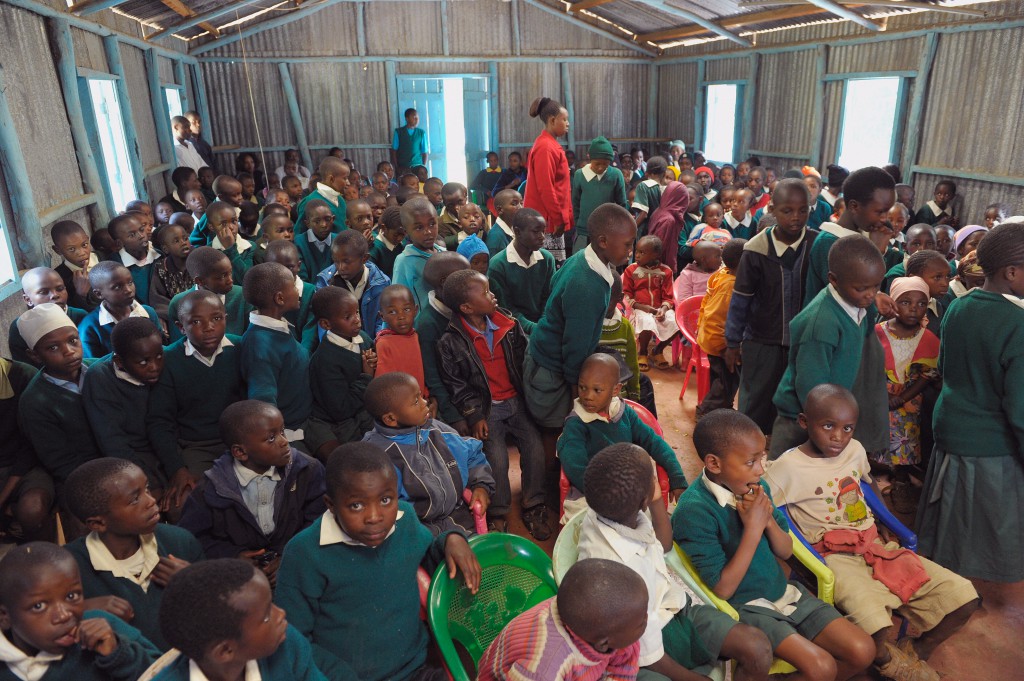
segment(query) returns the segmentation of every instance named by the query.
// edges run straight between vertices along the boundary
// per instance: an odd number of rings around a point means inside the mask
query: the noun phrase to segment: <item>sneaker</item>
[[[911,514],[916,512],[920,500],[921,492],[920,488],[916,488],[909,482],[898,480],[893,482],[889,489],[889,494],[893,510],[902,514]]]
[[[524,509],[522,516],[522,520],[530,533],[536,540],[541,541],[547,540],[551,535],[548,511],[545,504],[539,504],[529,509]]]
[[[496,517],[488,517],[487,521],[488,533],[503,533],[507,532],[507,519],[504,517]]]
[[[910,653],[903,647],[898,647],[890,643],[886,643],[886,648],[890,655],[890,660],[885,666],[875,666],[881,675],[894,681],[940,681],[940,675],[925,662],[918,659],[912,648]]]

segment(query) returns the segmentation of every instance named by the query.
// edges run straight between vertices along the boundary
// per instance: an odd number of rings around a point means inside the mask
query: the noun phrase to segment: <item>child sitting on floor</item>
[[[551,283],[556,268],[553,256],[543,248],[546,220],[534,209],[518,208],[511,220],[510,230],[513,234],[513,240],[508,246],[491,256],[487,273],[492,291],[498,299],[499,305],[509,310],[529,337],[544,311],[547,300],[551,293]],[[498,222],[492,232],[504,230]],[[512,201],[522,200],[516,191]]]
[[[968,580],[891,542],[881,537],[873,515],[863,500],[862,484],[869,484],[880,499],[881,495],[869,472],[870,467],[864,447],[852,437],[859,411],[853,394],[838,385],[822,384],[809,391],[799,425],[807,432],[808,442],[787,451],[763,474],[777,503],[786,505],[801,533],[814,545],[836,576],[835,604],[860,628],[873,637],[876,646],[874,665],[886,679],[939,679],[926,662],[933,650],[966,623],[980,604],[977,592]],[[915,640],[905,639],[898,645],[889,643],[894,609],[921,635]]]
[[[792,556],[793,546],[784,515],[774,507],[768,486],[760,480],[766,439],[753,421],[740,412],[722,409],[709,413],[697,423],[693,435],[694,447],[705,465],[702,474],[681,497],[671,519],[674,539],[690,558],[700,577],[717,596],[727,600],[739,613],[739,621],[761,630],[768,638],[775,655],[792,664],[803,678],[818,681],[845,681],[866,669],[875,658],[875,646],[870,636],[844,618],[835,608],[812,596],[802,584],[787,580],[777,559],[787,560]]]
[[[253,266],[253,252],[252,243],[241,235],[239,218],[232,205],[218,201],[210,205],[206,212],[206,216],[208,220],[208,229],[215,235],[209,245],[214,248],[223,252],[231,262],[234,280],[243,280],[245,273]]]
[[[229,405],[221,415],[219,422],[221,437],[227,450],[205,474],[185,503],[178,526],[192,533],[200,543],[206,556],[213,558],[239,558],[247,560],[264,573],[272,585],[276,582],[277,572],[285,545],[293,536],[313,522],[324,510],[323,496],[325,492],[324,469],[320,463],[290,446],[283,434],[284,425],[280,410],[264,402],[246,400]]]
[[[423,269],[428,259],[437,253],[445,250],[442,242],[438,243],[438,217],[433,207],[425,198],[415,197],[406,202],[401,209],[401,218],[409,243],[395,260],[393,282],[407,287],[413,292],[414,302],[420,307],[426,305],[428,286],[423,280]]]
[[[449,578],[461,571],[472,594],[478,592],[481,567],[461,532],[451,531],[435,536],[417,520],[415,508],[399,499],[399,483],[393,463],[381,449],[368,443],[352,443],[341,446],[328,458],[326,512],[287,544],[278,578],[275,600],[288,614],[294,627],[313,643],[313,659],[330,681],[403,679],[412,678],[435,681],[447,678],[446,673],[427,665],[428,630],[419,617],[420,601],[416,573],[422,564],[430,573],[444,560]],[[369,627],[366,614],[375,613]],[[409,410],[410,404],[402,403],[401,410]]]
[[[15,680],[80,681],[103,681],[138,678],[161,653],[135,628],[106,613],[87,611],[78,567],[68,550],[49,543],[34,542],[12,548],[0,562],[0,678]]]
[[[232,265],[228,257],[222,252],[208,246],[200,246],[191,251],[186,260],[186,266],[195,285],[194,290],[209,290],[220,298],[225,308],[227,333],[241,336],[249,326],[249,315],[253,308],[246,302],[242,286],[234,282]],[[179,317],[178,306],[186,293],[180,293],[172,299],[168,307],[168,316],[172,324],[169,333],[171,341],[177,341],[183,337],[180,327],[175,323]]]
[[[151,274],[153,266],[159,255],[151,243],[149,235],[138,213],[125,213],[112,219],[108,225],[111,236],[119,241],[123,247],[110,259],[128,268],[136,290],[132,293],[140,303],[148,305]]]
[[[511,189],[506,189],[498,192],[494,197],[494,208],[497,212],[497,216],[491,229],[487,232],[486,241],[490,254],[492,258],[507,248],[512,242],[515,236],[513,225],[514,217],[522,207],[523,198],[518,191]]]
[[[676,500],[688,485],[678,460],[670,446],[647,425],[641,421],[637,413],[620,399],[619,364],[612,356],[599,353],[590,356],[584,363],[580,373],[577,398],[557,444],[557,453],[564,472],[573,487],[563,507],[563,522],[584,507],[584,472],[588,463],[599,451],[612,444],[626,442],[641,446],[657,464],[667,471],[672,500]]]
[[[89,311],[99,303],[91,297],[91,287],[88,281],[88,270],[101,260],[93,250],[89,236],[81,225],[72,221],[66,220],[55,223],[51,229],[52,249],[63,261],[54,268],[63,281],[68,295],[67,303],[73,307]]]
[[[315,289],[314,285],[302,280],[299,274],[301,266],[299,253],[293,242],[281,240],[269,244],[266,255],[266,262],[277,263],[286,267],[294,275],[294,285],[299,295],[299,305],[297,309],[284,313],[284,318],[288,323],[293,337],[311,353],[316,348],[318,340],[318,329],[315,318],[311,311],[311,302]]]
[[[380,216],[376,235],[373,243],[369,248],[369,258],[388,278],[393,278],[395,262],[398,256],[403,250],[402,244],[405,239],[405,228],[402,223],[400,207],[395,206],[388,206]]]
[[[471,508],[482,514],[486,512],[495,489],[495,481],[479,440],[461,437],[454,429],[432,418],[414,378],[402,372],[393,372],[377,376],[371,381],[365,396],[366,409],[375,420],[374,429],[362,439],[385,450],[399,474],[398,485],[400,497],[412,503],[421,521],[436,535],[455,529],[470,534],[476,531]],[[468,502],[463,499],[463,490],[468,488],[473,496]]]
[[[159,616],[164,639],[181,653],[154,677],[154,681],[189,681],[197,678],[214,679],[258,678],[264,681],[324,681],[325,677],[313,663],[309,641],[287,623],[284,610],[272,603],[271,585],[263,574],[245,561],[234,559],[215,559],[184,568],[169,582]]]
[[[672,526],[662,498],[662,492],[648,454],[641,448],[629,442],[607,446],[587,464],[584,477],[589,505],[579,529],[579,557],[615,560],[632,569],[644,579],[648,595],[646,630],[640,639],[639,665],[674,681],[699,681],[719,658],[736,659],[735,679],[766,681],[772,658],[771,648],[765,635],[751,626],[735,622],[730,616],[703,602],[668,571],[664,555],[673,550]]]
[[[169,579],[180,569],[203,558],[202,548],[193,535],[185,529],[160,523],[160,513],[156,500],[149,492],[145,472],[127,459],[99,458],[84,463],[68,476],[65,490],[67,506],[71,512],[90,532],[67,545],[79,566],[86,605],[109,612],[129,621],[161,650],[168,649],[158,626],[158,612],[164,589]]]
[[[193,287],[193,279],[187,269],[187,256],[194,248],[188,240],[188,232],[181,225],[166,225],[157,229],[154,234],[154,243],[163,256],[153,264],[150,286],[150,303],[166,328],[174,322],[168,317],[168,307],[171,299],[178,294],[188,290]]]
[[[148,317],[156,328],[163,329],[154,309],[139,302],[136,298],[136,286],[130,271],[121,264],[111,261],[105,261],[98,264],[90,270],[89,277],[95,297],[101,301],[99,306],[87,315],[79,324],[82,346],[87,358],[102,358],[112,351],[110,335],[116,323],[130,317]]]
[[[698,419],[704,414],[719,408],[732,408],[740,380],[739,367],[729,367],[723,357],[726,347],[725,329],[738,267],[747,241],[743,239],[733,239],[722,248],[723,267],[708,280],[708,290],[701,303],[698,321],[697,343],[708,357],[710,378],[709,389],[702,402],[697,406],[696,415]]]
[[[557,594],[514,618],[492,642],[478,663],[478,681],[518,681],[524,672],[535,673],[537,678],[553,681],[567,681],[575,679],[634,679],[638,673],[639,637],[646,627],[648,594],[643,581],[637,573],[618,562],[600,559],[583,559],[571,566],[562,578]]]
[[[455,234],[451,234],[444,237],[445,248],[449,251],[457,251],[459,246],[470,236],[476,236],[480,239],[485,228],[484,216],[479,206],[474,203],[465,203],[457,207],[458,221],[458,230]]]
[[[674,314],[672,271],[662,263],[662,242],[658,237],[649,235],[639,239],[636,251],[636,261],[627,267],[621,278],[623,298],[632,311],[630,318],[633,327],[638,333],[639,356],[638,361],[640,371],[648,370],[648,355],[652,356],[655,367],[666,370],[671,365],[660,356],[664,348],[679,331]]]
[[[50,268],[38,267],[29,270],[21,275],[22,298],[29,310],[37,305],[49,303],[58,305],[77,326],[88,313],[84,310],[68,306],[69,292],[59,274]],[[8,341],[11,359],[35,366],[28,354],[28,346],[18,331],[16,317],[9,327]]]
[[[253,247],[253,264],[259,264],[266,261],[266,247],[274,241],[283,240],[294,242],[294,226],[290,218],[286,215],[271,214],[264,217],[261,226],[261,236],[259,240]]]
[[[316,282],[317,290],[329,285],[341,287],[354,294],[358,301],[364,331],[373,336],[382,328],[384,323],[380,314],[380,300],[383,290],[391,284],[391,279],[375,263],[369,262],[369,249],[366,237],[358,230],[347,230],[335,236],[331,249],[332,264],[317,275]]]
[[[464,240],[459,246],[457,250],[458,254],[466,258],[470,263],[470,268],[485,276],[486,276],[489,264],[489,253],[486,245],[480,237],[473,235]]]
[[[419,309],[413,298],[413,293],[407,287],[396,284],[385,288],[381,295],[381,315],[386,325],[377,335],[375,341],[378,360],[377,372],[381,374],[399,371],[409,374],[417,380],[424,398],[428,402],[432,417],[436,416],[437,404],[436,399],[432,399],[425,382],[423,355],[420,351],[423,346],[414,327],[414,323]]]

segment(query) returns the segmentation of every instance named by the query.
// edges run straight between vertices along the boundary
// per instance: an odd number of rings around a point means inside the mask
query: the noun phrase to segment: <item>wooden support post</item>
[[[30,267],[45,266],[50,262],[45,250],[41,224],[30,183],[28,180],[31,176],[26,166],[25,159],[5,93],[14,91],[8,89],[4,68],[0,64],[0,156],[15,219],[18,244],[26,266]]]
[[[522,48],[521,39],[520,17],[519,10],[519,0],[509,0],[510,10],[512,34],[512,40],[513,54],[520,57]]]
[[[697,83],[694,119],[695,130],[694,139],[694,148],[703,149],[704,145],[704,114],[706,95],[704,82],[705,78],[705,61],[700,59],[697,63],[697,72],[696,79]]]
[[[450,37],[448,13],[448,5],[447,0],[441,0],[439,4],[441,30],[442,46],[442,53],[445,57],[450,55]]]
[[[755,146],[753,142],[755,101],[757,96],[757,81],[759,65],[759,55],[755,53],[749,56],[749,73],[747,83],[743,90],[743,110],[741,134],[741,157],[746,159],[749,155],[749,150]]]
[[[190,68],[193,81],[193,91],[196,102],[196,109],[200,116],[202,123],[202,130],[204,137],[208,142],[213,139],[212,132],[212,123],[208,103],[208,95],[206,91],[205,82],[202,72],[202,68],[200,64],[195,64]]]
[[[914,84],[914,88],[906,128],[907,138],[901,163],[903,170],[904,183],[911,183],[917,162],[925,107],[925,103],[928,91],[930,74],[936,56],[939,37],[937,33],[931,33],[927,35]]]
[[[279,63],[278,67],[296,138],[304,165],[312,169],[313,165],[299,105],[290,73],[288,63]]]
[[[648,68],[648,94],[647,117],[647,124],[646,133],[648,137],[653,138],[658,136],[657,123],[659,112],[659,67],[652,63]]]
[[[114,36],[106,36],[103,40],[106,58],[110,73],[118,77],[115,82],[115,86],[123,122],[130,165],[138,197],[142,200],[148,201],[149,197],[145,182],[145,177],[131,99],[128,90],[124,67],[120,50],[120,41]],[[112,214],[122,211],[125,207],[111,205],[112,199],[106,198]]]
[[[489,133],[490,146],[491,150],[497,152],[500,139],[498,96],[498,68],[497,63],[492,61],[488,65],[488,89]]]
[[[575,153],[576,149],[575,120],[571,80],[568,63],[561,63],[561,76],[563,95],[563,102],[567,111],[569,124],[568,139],[568,148]]]
[[[191,103],[188,97],[188,83],[184,63],[180,60],[174,60],[173,64],[174,66],[175,80],[182,88],[181,96],[182,110],[183,112],[191,110]]]
[[[68,21],[54,18],[50,23],[50,31],[57,58],[57,70],[85,192],[104,199],[95,204],[92,216],[96,225],[105,227],[111,217],[107,207],[109,203],[106,186],[101,179],[96,158],[90,143],[82,102],[80,96],[73,42]]]
[[[367,53],[366,26],[365,13],[365,3],[357,3],[356,5],[357,53],[361,56],[365,56]]]
[[[174,147],[175,142],[170,124],[170,120],[160,82],[157,53],[150,48],[144,52],[148,86],[161,156],[162,160],[170,163],[177,168],[176,155]]]
[[[823,44],[817,46],[815,64],[814,102],[811,128],[812,132],[811,149],[809,162],[814,167],[824,169],[822,154],[822,149],[824,130],[825,86],[825,78],[827,74],[828,46]]]

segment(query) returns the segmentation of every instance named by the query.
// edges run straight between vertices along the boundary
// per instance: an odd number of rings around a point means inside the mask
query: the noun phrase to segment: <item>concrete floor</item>
[[[929,662],[945,680],[954,681],[1024,680],[1024,583],[1002,584],[978,580],[975,585],[983,600],[983,606],[963,629],[936,650]],[[684,401],[678,399],[683,380],[682,372],[675,370],[659,370],[652,368],[649,375],[654,385],[660,422],[665,432],[665,439],[676,452],[688,480],[695,479],[702,468],[695,452],[691,441],[696,403],[696,382],[692,376]],[[557,462],[549,455],[550,472],[549,507],[554,511],[558,509]],[[515,501],[509,517],[509,532],[532,539],[519,519]],[[513,451],[510,471],[514,498],[519,499],[519,473],[518,454]],[[549,554],[557,538],[553,535],[548,541],[538,542]],[[857,678],[866,679],[881,679],[877,672]],[[913,516],[901,516],[902,520],[912,527]]]

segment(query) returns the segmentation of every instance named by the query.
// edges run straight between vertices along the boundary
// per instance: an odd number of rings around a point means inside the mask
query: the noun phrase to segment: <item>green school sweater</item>
[[[209,441],[220,439],[219,418],[226,406],[245,398],[245,389],[240,370],[240,352],[241,336],[226,335],[233,345],[224,347],[210,368],[194,357],[185,356],[185,338],[175,342],[164,349],[164,368],[159,381],[153,388],[150,396],[148,418],[150,441],[154,451],[168,475],[172,475],[185,465],[178,447],[178,441]]]
[[[814,241],[808,254],[809,260],[804,296],[804,301],[805,308],[817,293],[828,286],[828,253],[833,244],[841,237],[858,233],[834,223],[823,223],[820,228],[820,232]]]
[[[494,224],[488,232],[485,239],[490,258],[492,259],[506,248],[512,243],[512,239],[499,225]]]
[[[342,543],[320,544],[321,527],[324,522],[336,522],[329,512],[298,534],[287,544],[278,574],[274,601],[287,612],[289,622],[313,643],[313,659],[328,678],[377,681],[405,679],[426,661],[428,638],[426,627],[419,617],[419,591],[415,574],[422,564],[430,572],[444,559],[444,547],[448,534],[435,537],[420,523],[411,504],[401,501],[395,531],[377,548]]]
[[[82,619],[104,619],[108,621],[118,640],[118,647],[108,656],[100,656],[76,644],[67,650],[61,659],[50,664],[39,681],[136,681],[160,655],[161,651],[134,627],[125,623],[116,616],[98,610],[88,610],[83,613]],[[0,663],[0,681],[21,681],[21,677],[16,675],[6,664]]]
[[[115,596],[130,602],[134,612],[132,625],[161,650],[166,651],[169,647],[161,634],[158,617],[164,588],[151,582],[146,591],[130,580],[114,576],[113,572],[97,570],[93,567],[86,544],[86,537],[80,537],[65,546],[78,563],[85,599],[106,596]],[[160,523],[155,530],[158,554],[162,557],[170,555],[190,563],[198,562],[204,558],[200,543],[190,532],[176,526]]]
[[[227,315],[226,333],[230,335],[241,336],[249,326],[249,314],[254,308],[245,301],[242,287],[236,283],[224,297],[225,310]],[[168,317],[170,321],[169,335],[172,343],[184,337],[174,322],[178,320],[177,309],[183,297],[195,288],[175,295],[171,300],[168,307]]]
[[[394,284],[400,284],[406,286],[413,292],[414,299],[421,311],[428,304],[427,297],[430,287],[423,277],[423,270],[428,259],[436,253],[444,250],[443,243],[438,242],[433,251],[424,251],[411,244],[406,245],[403,251],[396,259],[392,279]]]
[[[112,355],[108,355],[92,365],[85,375],[82,391],[82,396],[86,413],[96,441],[103,456],[126,459],[138,463],[140,458],[153,454],[147,434],[147,412],[151,386],[132,384],[116,376]]]
[[[562,434],[557,443],[557,453],[563,470],[570,481],[578,490],[584,490],[584,472],[590,460],[603,449],[615,443],[631,442],[641,447],[667,472],[671,489],[683,489],[687,487],[687,482],[676,455],[668,444],[640,419],[633,408],[620,401],[620,412],[608,422],[598,419],[585,424],[574,411],[567,416]]]
[[[297,235],[294,242],[299,252],[300,258],[300,269],[299,276],[305,282],[315,285],[317,275],[333,263],[330,245],[321,250],[308,240],[306,233]]]
[[[603,175],[599,179],[596,175],[587,180],[584,170],[589,170],[589,165],[584,168],[577,169],[572,177],[571,188],[571,199],[577,234],[587,235],[587,220],[594,209],[605,203],[613,203],[629,209],[624,179],[621,171],[617,168],[609,166]]]
[[[1021,456],[1024,447],[1024,311],[998,293],[975,289],[969,294],[953,301],[943,317],[939,367],[944,382],[933,414],[935,444],[948,452],[963,456],[979,457],[994,456]]]
[[[571,384],[577,383],[582,363],[597,347],[610,297],[610,285],[600,274],[591,269],[585,257],[586,250],[572,255],[553,276],[551,292],[542,316],[531,333],[528,351],[537,364],[551,371],[564,375],[565,380]]]
[[[794,420],[803,409],[804,400],[811,389],[823,383],[837,384],[851,390],[859,370],[864,340],[868,333],[873,333],[874,322],[878,312],[872,304],[859,327],[836,300],[827,287],[818,293],[793,319],[790,325],[791,343],[787,367],[773,399],[774,404],[780,414]]]
[[[497,298],[499,306],[509,310],[514,318],[520,323],[525,333],[530,335],[543,314],[544,308],[551,294],[552,280],[556,270],[554,258],[548,251],[540,249],[542,259],[528,268],[509,261],[507,250],[502,250],[491,258],[488,267],[488,276],[491,290]]]
[[[39,372],[27,386],[19,401],[19,421],[22,432],[26,434],[35,450],[37,459],[57,483],[63,483],[69,474],[82,463],[100,456],[86,413],[82,396],[46,380],[44,372]],[[93,363],[93,359],[84,359],[83,370]]]
[[[228,248],[221,251],[228,257],[232,265],[232,270],[233,280],[240,283],[244,280],[244,275],[253,265],[254,250],[251,243],[249,248],[240,252],[237,243]]]
[[[635,401],[639,399],[640,391],[640,371],[638,363],[637,342],[634,330],[630,322],[623,315],[616,321],[606,319],[603,323],[599,345],[611,347],[620,355],[633,375],[627,383],[625,389],[625,396]]]
[[[286,428],[295,430],[302,428],[311,411],[312,403],[308,374],[309,352],[288,333],[253,324],[243,335],[240,346],[240,362],[242,378],[246,381],[249,399],[261,400],[277,406],[284,418]]]
[[[439,356],[436,348],[438,342],[448,326],[450,319],[432,306],[428,293],[426,307],[421,307],[414,321],[414,326],[419,338],[424,374],[424,381],[430,394],[438,403],[438,418],[450,425],[464,419],[458,409],[452,404],[449,392],[441,379],[438,367]]]
[[[393,249],[389,249],[385,243],[379,239],[375,239],[369,250],[369,258],[382,272],[390,278],[393,278],[394,267],[396,259],[401,253],[403,249],[400,243]]]
[[[703,581],[712,589],[720,580],[722,571],[736,553],[743,535],[743,527],[738,513],[733,507],[722,507],[705,485],[702,474],[681,496],[672,517],[673,539],[690,558]],[[771,549],[766,535],[762,535],[749,567],[733,596],[727,599],[735,608],[760,597],[774,602],[783,595],[787,585],[787,580]],[[778,526],[788,533],[789,527],[781,511],[774,507],[773,517]],[[771,497],[768,485],[761,481],[764,493]]]
[[[152,270],[154,262],[142,266],[136,265],[130,265],[126,267],[130,272],[134,283],[136,292],[135,299],[144,305],[149,305],[149,293]],[[120,258],[115,256],[117,262],[120,262]]]
[[[9,329],[8,341],[10,352],[10,359],[30,365],[41,369],[41,365],[34,362],[28,357],[28,347],[17,327],[17,317],[11,323]],[[69,306],[67,309],[68,316],[74,324],[77,327],[88,314],[87,311]]]
[[[310,363],[310,385],[313,397],[312,416],[330,423],[336,423],[355,418],[361,413],[365,413],[363,398],[368,384],[373,377],[362,372],[362,354],[340,347],[325,337],[313,354]],[[373,340],[364,332],[360,332],[361,343],[360,347],[362,351],[373,349]]]
[[[303,288],[300,300],[300,308],[284,314],[284,318],[292,324],[292,336],[312,354],[318,342],[318,332],[317,321],[311,310],[311,300],[316,289],[314,285],[303,281]]]
[[[317,190],[314,190],[300,201],[297,207],[297,216],[295,224],[295,230],[296,242],[298,242],[298,237],[307,230],[304,220],[304,215],[307,204],[314,199],[324,200],[328,205],[334,215],[334,234],[348,228],[346,223],[347,213],[347,208],[346,203],[342,197],[338,195],[338,206],[333,203]],[[315,278],[316,273],[312,274]]]

